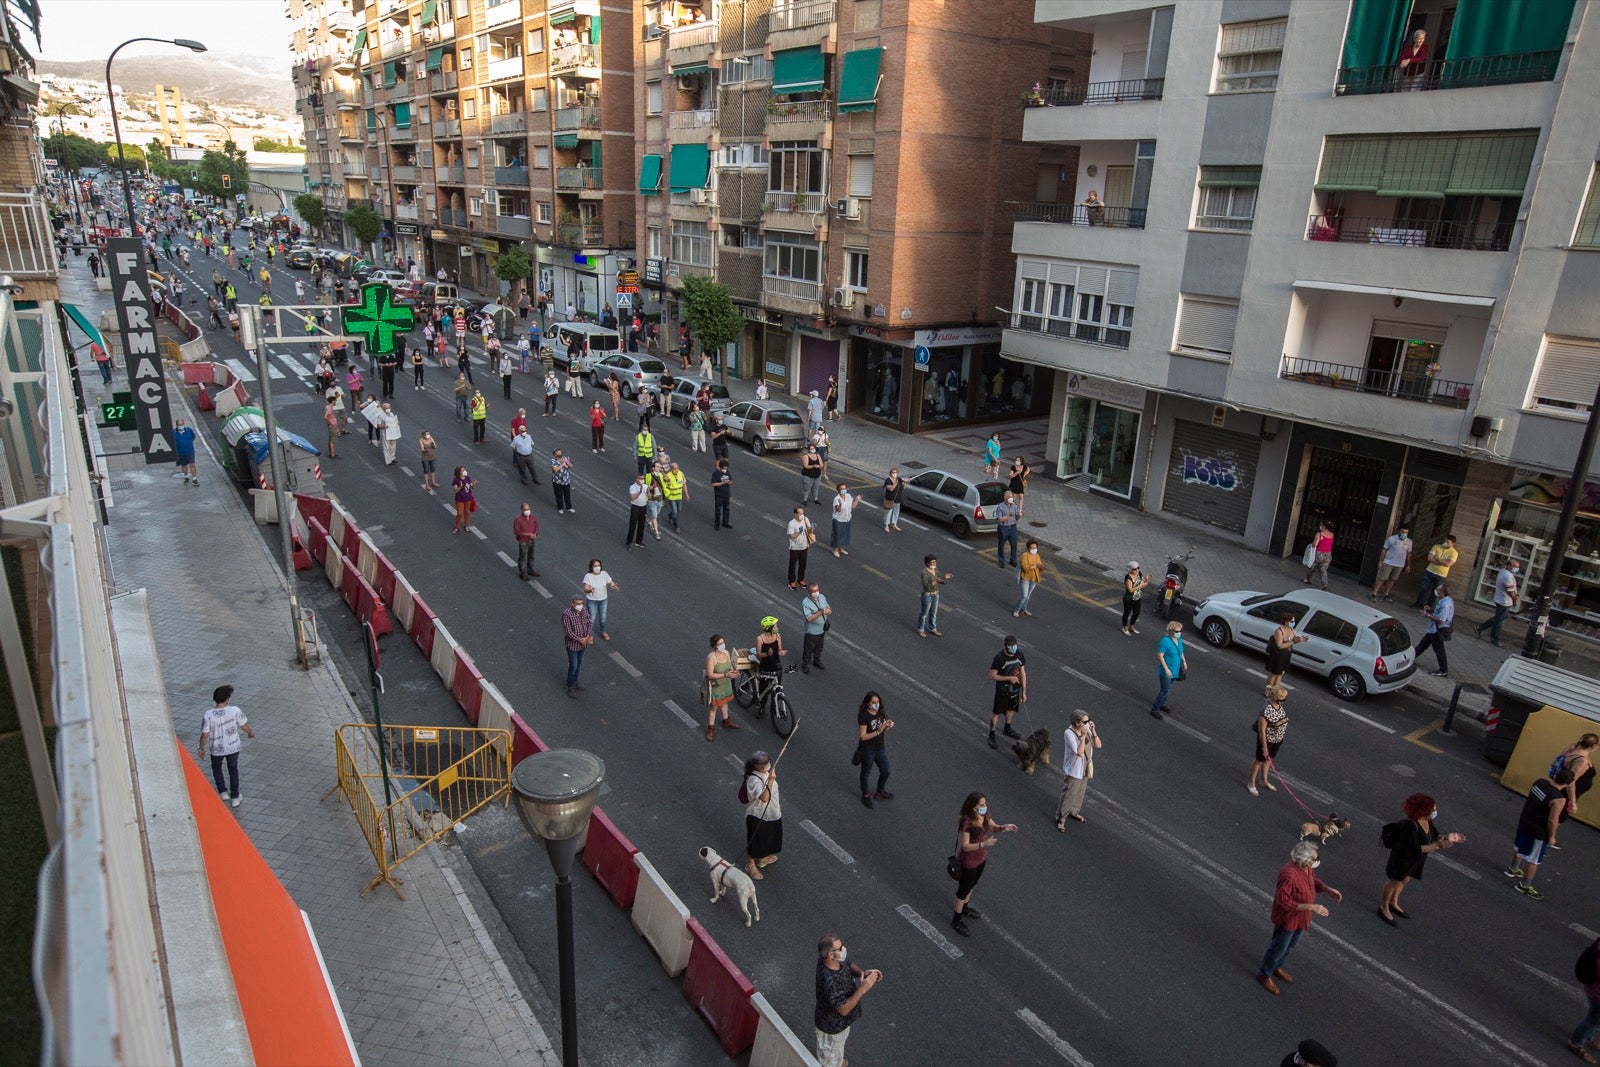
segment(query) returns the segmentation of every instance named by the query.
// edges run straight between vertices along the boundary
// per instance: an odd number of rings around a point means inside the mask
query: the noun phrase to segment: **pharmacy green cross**
[[[375,354],[383,354],[395,351],[395,335],[410,332],[416,324],[414,310],[410,307],[393,304],[391,287],[381,284],[370,284],[361,289],[361,304],[343,307],[341,311],[341,331],[346,334],[364,337],[368,352]]]

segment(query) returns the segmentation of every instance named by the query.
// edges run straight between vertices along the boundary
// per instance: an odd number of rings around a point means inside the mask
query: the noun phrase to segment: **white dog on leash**
[[[735,865],[724,859],[711,847],[703,847],[698,853],[707,864],[713,885],[713,895],[709,901],[714,904],[731,888],[745,916],[745,926],[750,927],[753,921],[760,921],[759,907],[753,882],[747,874]]]

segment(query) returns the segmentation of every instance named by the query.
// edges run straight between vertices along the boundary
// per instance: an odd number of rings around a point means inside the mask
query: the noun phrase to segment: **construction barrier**
[[[412,626],[414,614],[415,590],[399,571],[392,571],[393,586],[388,597],[390,608],[396,620],[407,635],[413,635]]]
[[[455,652],[457,647],[447,628],[435,618],[433,624],[433,642],[430,662],[446,688],[454,694],[454,683],[456,664]]]
[[[382,553],[374,549],[374,573],[367,576],[381,598],[393,608],[397,571]]]
[[[325,532],[329,530],[333,511],[333,503],[329,498],[297,493],[293,495],[298,509],[303,517],[309,518],[314,517],[318,519]]]
[[[342,589],[344,557],[330,541],[324,560],[324,570],[330,584],[335,590]]]
[[[361,532],[358,526],[348,514],[343,512],[343,508],[336,504],[335,511],[344,515],[343,528],[340,535],[340,544],[342,552],[352,561],[356,561],[360,554],[360,540]]]
[[[438,624],[436,615],[420,595],[413,595],[412,621],[408,631],[424,657],[431,661],[436,629]]]
[[[457,647],[454,654],[455,660],[452,671],[451,693],[471,723],[476,726],[479,720],[482,695],[483,677],[468,654]]]
[[[633,860],[639,851],[621,832],[598,807],[592,811],[586,845],[582,853],[582,862],[620,908],[630,909],[635,901],[639,879],[639,869]]]
[[[345,511],[340,507],[334,507],[330,499],[330,513],[325,522],[327,531],[333,545],[343,551],[343,546],[347,520]]]
[[[540,737],[514,712],[511,717],[513,740],[513,765],[520,763],[522,759],[534,754],[549,750]]]
[[[231,374],[225,366],[207,362],[184,363],[181,368],[182,380],[185,385],[228,385],[231,380]],[[219,367],[224,377],[218,377]]]
[[[357,543],[357,552],[350,557],[355,561],[360,572],[366,579],[376,587],[377,561],[377,549],[369,534],[363,531],[358,534]]]
[[[759,1018],[750,1001],[755,992],[754,987],[698,922],[691,917],[686,925],[694,940],[690,958],[684,974],[683,991],[687,1000],[711,1026],[728,1054],[737,1056],[753,1044]]]
[[[510,804],[511,740],[508,732],[457,727],[386,726],[380,739],[375,725],[347,723],[335,731],[337,782],[328,795],[339,791],[350,804],[380,872],[362,891],[363,895],[382,882],[399,892],[401,881],[393,873],[399,865],[473,813],[498,799]],[[389,759],[387,793],[377,746],[386,742]]]
[[[198,389],[196,400],[199,410],[204,411],[210,411],[215,410],[215,405],[209,393],[208,393],[203,386]]]
[[[751,1004],[758,1016],[758,1024],[747,1067],[820,1067],[818,1060],[793,1032],[761,993],[757,992],[751,998]]]
[[[675,978],[684,972],[689,963],[694,943],[688,924],[691,920],[689,911],[643,854],[637,852],[633,858],[639,872],[634,901],[630,916],[633,926],[652,947],[669,975]]]
[[[326,552],[328,543],[326,530],[322,522],[315,517],[308,515],[306,519],[306,524],[309,531],[309,547],[312,558],[319,567],[325,565]]]
[[[495,685],[484,679],[481,684],[482,694],[478,725],[482,728],[496,728],[511,729],[511,718],[513,710],[509,702]]]
[[[249,396],[245,390],[243,380],[235,380],[231,386],[216,393],[212,399],[213,406],[219,418],[227,418],[235,409],[249,404]]]

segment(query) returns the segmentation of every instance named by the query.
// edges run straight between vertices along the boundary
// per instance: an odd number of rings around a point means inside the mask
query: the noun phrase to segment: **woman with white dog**
[[[969,900],[985,869],[989,849],[997,843],[999,833],[1015,833],[1018,828],[1015,823],[999,824],[989,815],[988,801],[984,793],[972,792],[963,803],[958,824],[957,862],[959,867],[958,884],[954,900],[951,926],[963,936],[971,936],[965,919],[981,920],[981,914],[969,904]]]
[[[1276,756],[1286,735],[1288,716],[1282,705],[1289,692],[1282,685],[1269,684],[1264,691],[1266,703],[1255,721],[1256,753],[1251,766],[1247,789],[1252,796],[1259,796],[1257,784],[1269,791],[1278,791],[1268,778],[1272,761]]]
[[[759,869],[776,862],[783,845],[783,825],[776,770],[766,752],[758,751],[745,762],[743,795],[746,803],[747,858],[746,871],[753,879],[760,880],[764,878]]]

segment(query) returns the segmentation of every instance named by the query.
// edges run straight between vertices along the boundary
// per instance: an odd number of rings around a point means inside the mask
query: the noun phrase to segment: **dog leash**
[[[1279,771],[1279,780],[1288,794],[1305,814],[1320,825],[1326,817],[1318,814],[1308,807],[1294,792]],[[1273,759],[1269,756],[1266,761],[1267,768],[1277,773],[1278,769]]]

